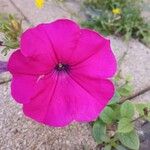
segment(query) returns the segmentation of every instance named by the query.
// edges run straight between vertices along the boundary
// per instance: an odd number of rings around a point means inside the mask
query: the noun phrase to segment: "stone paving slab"
[[[11,0],[0,0],[0,14],[12,14],[21,19],[22,19],[22,21],[24,29],[28,27],[29,25],[24,18],[12,4],[10,1]]]
[[[16,5],[23,13],[31,22],[32,24],[36,25],[40,23],[46,22],[50,22],[57,19],[62,18],[72,18],[74,13],[74,10],[77,10],[79,8],[77,4],[76,6],[76,3],[74,3],[74,7],[69,9],[69,6],[67,5],[71,5],[73,4],[68,2],[66,5],[66,7],[60,3],[51,0],[47,2],[47,4],[41,9],[39,9],[35,6],[34,1],[28,0],[25,1],[21,0],[12,0]]]
[[[133,39],[129,41],[128,47],[127,52],[128,50],[126,57],[125,57],[123,62],[121,66],[122,72],[122,74],[124,77],[128,75],[131,75],[133,79],[131,83],[133,84],[134,89],[134,93],[139,91],[147,87],[149,87],[150,83],[150,50],[149,48],[145,46],[141,43]]]
[[[4,85],[0,85],[0,150],[61,150],[84,150],[82,149],[90,150],[95,149],[96,144],[93,139],[91,135],[91,129],[89,125],[90,124],[73,123],[72,125],[62,128],[56,128],[45,126],[35,122],[28,118],[24,116],[21,109],[21,105],[17,104],[14,100],[13,101],[10,95],[10,85],[8,84],[2,84]]]
[[[150,1],[148,0],[143,0],[143,5],[142,10],[143,8],[142,15],[144,18],[146,22],[150,22]]]
[[[18,14],[17,10],[13,7],[10,1],[11,0],[0,0],[0,13],[4,13],[5,15],[5,13],[9,14],[13,14],[18,16],[19,17],[23,17],[19,14]]]
[[[109,38],[111,41],[111,45],[117,59],[117,62],[119,63],[120,58],[126,53],[126,54],[122,61],[121,65],[118,64],[118,66],[118,70],[121,69],[121,74],[123,78],[125,78],[129,75],[131,75],[132,78],[131,83],[133,85],[134,89],[133,94],[134,94],[140,91],[145,88],[150,86],[150,49],[138,41],[133,39],[132,39],[128,42],[123,41],[122,39],[118,37],[110,36]]]
[[[113,36],[109,36],[108,39],[110,39],[111,43],[111,47],[114,53],[117,60],[117,63],[120,59],[120,57],[121,59],[126,51],[127,51],[128,47],[127,43],[122,40],[121,38]]]
[[[132,101],[140,103],[145,103],[146,102],[150,103],[150,91],[148,91],[143,94],[136,97],[132,99]]]

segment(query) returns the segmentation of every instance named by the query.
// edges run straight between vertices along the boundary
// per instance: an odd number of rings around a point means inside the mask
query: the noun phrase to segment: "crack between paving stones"
[[[12,79],[7,79],[9,80],[0,81],[0,85],[3,84],[10,82]]]
[[[147,87],[139,91],[134,94],[129,96],[129,97],[124,98],[120,101],[120,105],[121,104],[127,100],[131,100],[139,96],[144,94],[149,91],[150,91],[150,86]]]
[[[10,2],[21,15],[26,22],[32,27],[33,26],[32,22],[28,19],[20,9],[20,8],[17,7],[15,3],[11,0],[9,0]]]

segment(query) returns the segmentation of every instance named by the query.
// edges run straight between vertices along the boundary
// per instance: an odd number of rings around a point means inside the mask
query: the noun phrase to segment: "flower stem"
[[[123,98],[119,103],[120,104],[121,104],[128,100],[132,100],[134,98],[147,92],[150,90],[150,86],[148,87],[147,87],[144,89],[128,97]]]
[[[140,115],[140,116],[132,120],[131,122],[135,122],[144,117],[146,115]],[[150,113],[150,110],[148,110],[147,113]]]

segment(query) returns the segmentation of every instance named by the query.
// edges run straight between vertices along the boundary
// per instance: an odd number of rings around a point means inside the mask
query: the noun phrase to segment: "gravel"
[[[84,149],[89,150],[95,149],[96,145],[96,144],[93,139],[91,133],[91,128],[89,124],[83,123],[73,123],[70,125],[66,127],[62,128],[55,128],[43,125],[36,122],[24,116],[21,109],[21,105],[18,104],[11,98],[10,93],[10,85],[8,84],[2,84],[4,85],[0,85],[0,150],[54,150],[80,150]]]

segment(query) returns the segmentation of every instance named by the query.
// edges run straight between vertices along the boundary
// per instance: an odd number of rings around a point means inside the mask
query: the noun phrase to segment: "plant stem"
[[[150,91],[150,86],[148,87],[147,87],[144,89],[128,97],[123,98],[119,103],[120,104],[121,104],[128,100],[132,100],[132,99],[145,93],[149,91]]]
[[[131,122],[135,122],[140,119],[144,117],[144,115],[142,115],[132,120]]]
[[[144,117],[146,115],[142,115],[138,117],[131,121],[132,122],[134,122]],[[149,114],[150,110],[146,112],[148,112]]]
[[[124,60],[126,56],[128,51],[125,51],[122,56],[119,60],[118,62],[119,66],[121,66],[123,61]],[[121,69],[120,68],[120,70],[121,70]]]

